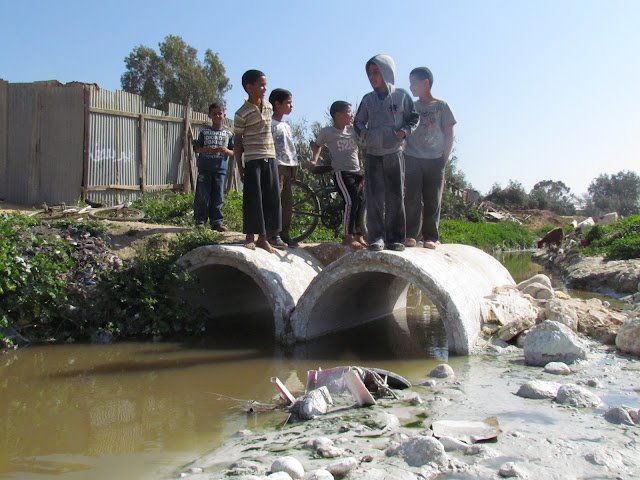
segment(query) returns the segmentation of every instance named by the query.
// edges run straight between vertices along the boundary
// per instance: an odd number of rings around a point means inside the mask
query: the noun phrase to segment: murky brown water
[[[230,339],[229,332],[219,340],[205,339],[198,345],[129,343],[110,345],[63,345],[30,347],[0,355],[0,477],[18,479],[60,478],[73,479],[155,478],[169,475],[178,465],[188,462],[220,444],[222,440],[242,428],[256,428],[256,422],[279,422],[282,415],[251,416],[244,412],[245,402],[231,399],[255,400],[270,403],[276,391],[268,380],[274,375],[286,380],[294,371],[302,381],[308,369],[356,363],[385,368],[410,376],[421,376],[439,361],[424,362],[428,355],[446,356],[446,338],[440,328],[414,324],[412,342],[403,332],[388,328],[388,318],[342,337],[337,336],[291,352],[283,352],[272,344],[238,329]],[[394,360],[403,354],[416,360]],[[433,340],[428,346],[425,342],[430,336]]]
[[[0,479],[148,479],[170,476],[179,465],[186,463],[214,448],[230,435],[243,428],[259,428],[261,424],[276,424],[283,420],[282,415],[246,415],[244,399],[270,403],[275,393],[269,379],[274,375],[286,380],[293,372],[302,381],[308,369],[353,364],[384,368],[398,373],[413,381],[424,378],[431,368],[447,358],[446,337],[434,307],[412,309],[400,323],[386,319],[286,352],[271,343],[270,318],[235,318],[216,330],[217,338],[204,338],[194,344],[174,344],[122,343],[114,345],[63,345],[31,347],[0,354]],[[526,274],[514,272],[514,276],[527,278],[539,271],[538,266],[525,266]],[[469,363],[468,358],[450,358],[451,365]]]

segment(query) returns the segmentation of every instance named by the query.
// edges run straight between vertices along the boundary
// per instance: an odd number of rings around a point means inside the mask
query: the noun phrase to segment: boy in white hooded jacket
[[[403,151],[404,139],[415,130],[419,122],[419,117],[411,97],[407,91],[394,87],[394,77],[395,65],[393,59],[386,55],[375,55],[366,64],[366,72],[373,90],[364,96],[359,106],[354,122],[355,131],[365,142],[366,149],[365,164],[365,196],[366,200],[369,249],[376,251],[386,248],[397,251],[404,250],[406,231],[406,223],[403,194],[404,190],[404,162]]]

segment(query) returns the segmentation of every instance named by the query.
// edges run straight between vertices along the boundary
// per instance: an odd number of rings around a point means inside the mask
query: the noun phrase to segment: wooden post
[[[139,114],[139,150],[140,154],[139,171],[139,178],[140,190],[143,194],[145,192],[146,182],[146,153],[145,124],[146,120],[144,114]]]
[[[182,147],[183,167],[183,183],[184,185],[183,190],[187,193],[193,191],[195,187],[195,179],[193,178],[191,157],[188,143],[190,124],[190,113],[191,105],[189,100],[185,108],[183,135]]]
[[[89,111],[91,99],[91,87],[85,86],[83,91],[84,99],[83,105],[84,111],[83,153],[82,175],[81,194],[82,201],[87,201],[88,189],[88,174],[89,166],[90,144],[89,146],[90,138],[90,115]]]

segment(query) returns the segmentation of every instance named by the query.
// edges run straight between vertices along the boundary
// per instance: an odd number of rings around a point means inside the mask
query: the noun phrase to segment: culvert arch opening
[[[261,335],[269,333],[273,338],[274,325],[273,320],[273,308],[272,303],[261,287],[251,275],[233,266],[218,264],[202,266],[189,272],[195,278],[195,283],[184,292],[184,298],[191,306],[202,309],[206,312],[208,320],[207,325],[208,329],[215,328],[217,322],[223,323],[236,317],[255,318],[267,323],[259,326]]]

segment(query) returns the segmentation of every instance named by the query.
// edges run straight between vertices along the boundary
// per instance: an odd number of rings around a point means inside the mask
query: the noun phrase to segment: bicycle
[[[131,202],[109,207],[93,209],[89,211],[89,216],[94,219],[117,221],[138,221],[143,219],[145,215],[143,210],[137,208],[131,207]]]
[[[42,220],[55,220],[67,218],[78,219],[88,215],[92,207],[88,206],[82,207],[72,206],[68,206],[64,203],[57,205],[50,206],[45,203],[42,206],[42,210],[37,211],[29,214],[29,216]]]
[[[293,200],[290,236],[294,241],[299,242],[309,237],[315,230],[320,222],[328,229],[333,231],[335,237],[339,235],[343,217],[344,201],[339,193],[334,181],[333,176],[328,174],[333,171],[330,166],[318,166],[313,168],[312,173],[317,175],[317,187],[313,188],[298,178],[292,184],[292,194]]]

